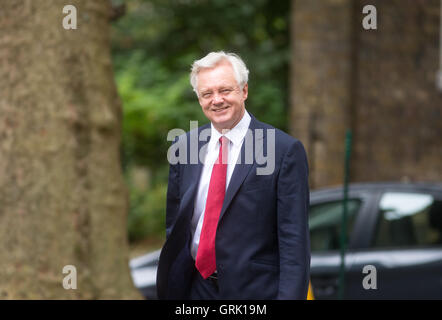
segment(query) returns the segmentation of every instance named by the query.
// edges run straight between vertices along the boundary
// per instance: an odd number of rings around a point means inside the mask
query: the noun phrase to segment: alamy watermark
[[[63,18],[62,25],[65,30],[76,29],[77,29],[77,10],[75,6],[73,5],[65,5],[63,8],[62,12],[67,15]]]
[[[363,278],[362,285],[365,290],[377,289],[377,270],[375,266],[371,265],[365,265],[363,268],[362,273],[367,275]]]
[[[170,164],[194,164],[205,163],[206,156],[209,143],[208,139],[211,134],[211,127],[198,131],[198,121],[190,121],[190,130],[188,139],[184,130],[179,128],[175,128],[169,131],[167,137],[168,141],[178,140],[170,146],[167,153],[167,159]],[[248,128],[243,141],[244,157],[244,164],[251,164],[255,163],[259,165],[256,170],[257,175],[269,175],[273,173],[275,168],[275,129],[253,129]],[[242,157],[239,155],[235,164],[242,164]],[[200,148],[200,142],[207,142]],[[267,142],[264,147],[264,140]],[[263,153],[265,148],[266,154]]]
[[[365,5],[362,10],[362,13],[367,15],[362,19],[362,27],[366,30],[377,30],[377,8],[373,5]],[[63,18],[62,25],[65,30],[77,29],[77,10],[75,6],[70,4],[63,6],[62,12],[67,15]]]
[[[73,289],[77,289],[77,271],[75,266],[71,265],[65,265],[62,270],[63,274],[67,274],[63,279],[63,280],[62,284],[64,289],[69,290]]]
[[[362,23],[362,27],[366,30],[377,30],[377,10],[375,6],[373,5],[365,5],[362,10],[362,13],[367,15],[363,18]]]

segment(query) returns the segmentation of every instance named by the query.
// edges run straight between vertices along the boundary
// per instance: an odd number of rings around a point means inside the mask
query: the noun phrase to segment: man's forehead
[[[221,82],[217,83],[207,83],[209,84],[199,86],[199,90],[202,91],[212,90],[215,89],[232,88],[236,86],[237,85],[236,82]]]
[[[234,86],[238,84],[235,78],[233,69],[228,61],[227,64],[221,65],[219,64],[212,68],[206,68],[201,70],[197,75],[198,79],[198,86],[200,90],[207,88],[227,86]]]
[[[225,64],[220,64],[222,65],[217,65],[213,67],[201,69],[199,73],[198,72],[198,77],[213,76],[234,76],[234,71],[231,65]]]

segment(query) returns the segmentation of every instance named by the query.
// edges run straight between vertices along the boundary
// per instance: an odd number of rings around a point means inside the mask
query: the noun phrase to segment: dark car
[[[351,184],[349,190],[347,231],[348,243],[345,258],[345,278],[343,295],[344,299],[442,299],[442,183],[367,183],[365,184]],[[320,189],[311,193],[309,220],[311,235],[311,282],[315,299],[338,299],[339,277],[341,263],[340,248],[343,191],[342,187]],[[147,299],[156,299],[155,283],[156,279],[156,269],[160,250],[130,261],[132,275],[135,285]]]

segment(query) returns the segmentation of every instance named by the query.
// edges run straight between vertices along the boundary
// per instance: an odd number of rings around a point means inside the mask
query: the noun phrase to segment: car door
[[[311,244],[311,281],[315,299],[338,299],[340,265],[341,267],[340,244],[341,226],[343,205],[342,198],[342,190],[323,195],[319,197],[312,197],[309,215],[310,238]],[[357,231],[357,226],[362,224],[364,219],[364,212],[368,211],[372,195],[368,192],[352,191],[349,196],[347,230],[348,247],[345,257],[345,265],[346,271],[345,284],[351,282],[354,277],[349,271],[354,259],[354,244],[358,242],[359,235]]]
[[[376,209],[372,214],[372,221],[367,223],[367,229],[371,230],[367,242],[367,248],[358,250],[353,256],[351,271],[355,274],[359,273],[359,282],[349,286],[347,293],[350,298],[359,299],[442,299],[442,198],[439,193],[426,190],[396,190],[388,189],[379,193]],[[366,276],[370,276],[370,281],[374,286],[364,286],[363,281]],[[365,266],[371,266],[372,274],[362,272]]]

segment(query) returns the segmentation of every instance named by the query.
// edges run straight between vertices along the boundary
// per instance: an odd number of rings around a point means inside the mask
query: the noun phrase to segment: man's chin
[[[216,124],[223,125],[223,124],[226,125],[232,122],[232,117],[229,113],[221,114],[212,113],[212,122]]]
[[[230,118],[225,119],[218,119],[214,117],[211,122],[212,122],[215,127],[218,131],[225,129],[231,129],[231,124],[232,122]]]

